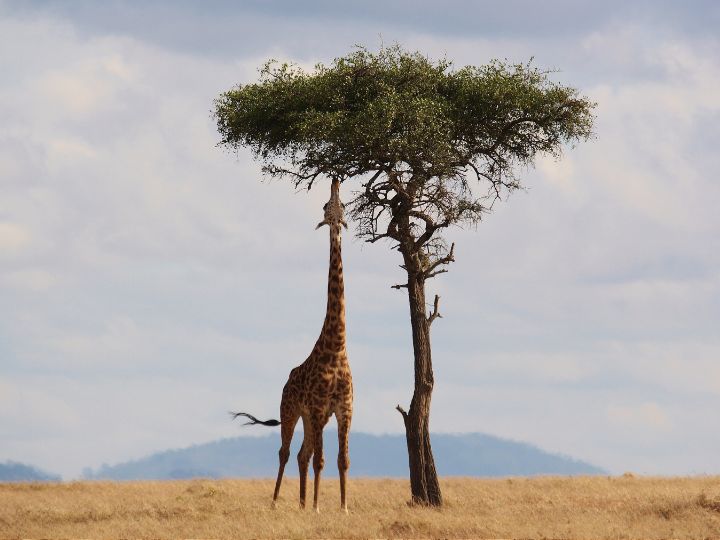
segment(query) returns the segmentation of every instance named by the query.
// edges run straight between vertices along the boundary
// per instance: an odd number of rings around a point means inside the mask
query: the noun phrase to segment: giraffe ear
[[[343,219],[342,221],[341,219],[341,223],[347,231],[348,227],[347,222]]]
[[[324,219],[322,222],[318,223],[317,227],[316,225],[316,230],[323,226],[324,225],[328,224],[327,223]]]

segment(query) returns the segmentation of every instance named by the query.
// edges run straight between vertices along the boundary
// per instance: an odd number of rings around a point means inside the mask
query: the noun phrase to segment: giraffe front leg
[[[337,411],[336,416],[338,424],[338,448],[339,448],[337,461],[340,481],[341,508],[347,515],[348,511],[346,497],[346,481],[350,463],[349,456],[349,433],[351,421],[351,411]]]
[[[314,485],[314,498],[313,507],[316,513],[319,513],[319,504],[318,504],[321,473],[324,466],[323,441],[323,429],[322,424],[318,423],[314,428],[313,437],[314,444],[313,453]]]

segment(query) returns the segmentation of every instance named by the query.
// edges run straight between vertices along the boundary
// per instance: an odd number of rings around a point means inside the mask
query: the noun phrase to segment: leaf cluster
[[[452,224],[477,223],[497,197],[520,186],[517,170],[532,163],[538,152],[559,156],[563,145],[591,137],[594,104],[573,88],[550,81],[549,74],[530,65],[494,61],[484,66],[455,68],[449,60],[433,61],[417,52],[409,52],[396,45],[373,53],[362,47],[326,66],[319,63],[311,73],[289,64],[270,61],[262,69],[258,83],[236,86],[215,101],[215,115],[222,145],[232,148],[249,147],[263,163],[266,174],[290,177],[297,187],[310,187],[320,175],[343,178],[359,177],[362,187],[350,207],[359,227],[359,235],[370,241],[388,236],[400,243],[401,250],[438,252],[437,231]]]

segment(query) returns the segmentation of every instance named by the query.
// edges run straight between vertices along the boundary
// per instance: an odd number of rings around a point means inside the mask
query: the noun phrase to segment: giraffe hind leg
[[[281,447],[279,451],[279,468],[274,492],[272,505],[274,508],[278,497],[282,481],[284,470],[290,455],[290,445],[293,437],[294,429],[300,415],[287,415],[281,414]]]
[[[351,421],[351,412],[339,410],[335,413],[338,425],[338,456],[337,460],[340,484],[341,510],[348,514],[346,496],[346,487],[347,475],[350,463],[349,456],[349,433]]]
[[[313,507],[315,512],[319,513],[319,493],[321,474],[324,464],[323,441],[323,432],[324,422],[315,422],[313,425],[313,460],[314,482],[314,496]]]

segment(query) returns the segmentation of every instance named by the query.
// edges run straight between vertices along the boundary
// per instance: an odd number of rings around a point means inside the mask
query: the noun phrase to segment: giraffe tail
[[[258,424],[266,426],[277,426],[281,424],[279,420],[272,419],[264,421],[260,420],[253,416],[247,413],[241,412],[229,412],[233,420],[241,416],[245,417],[250,420],[242,425],[254,425]]]

